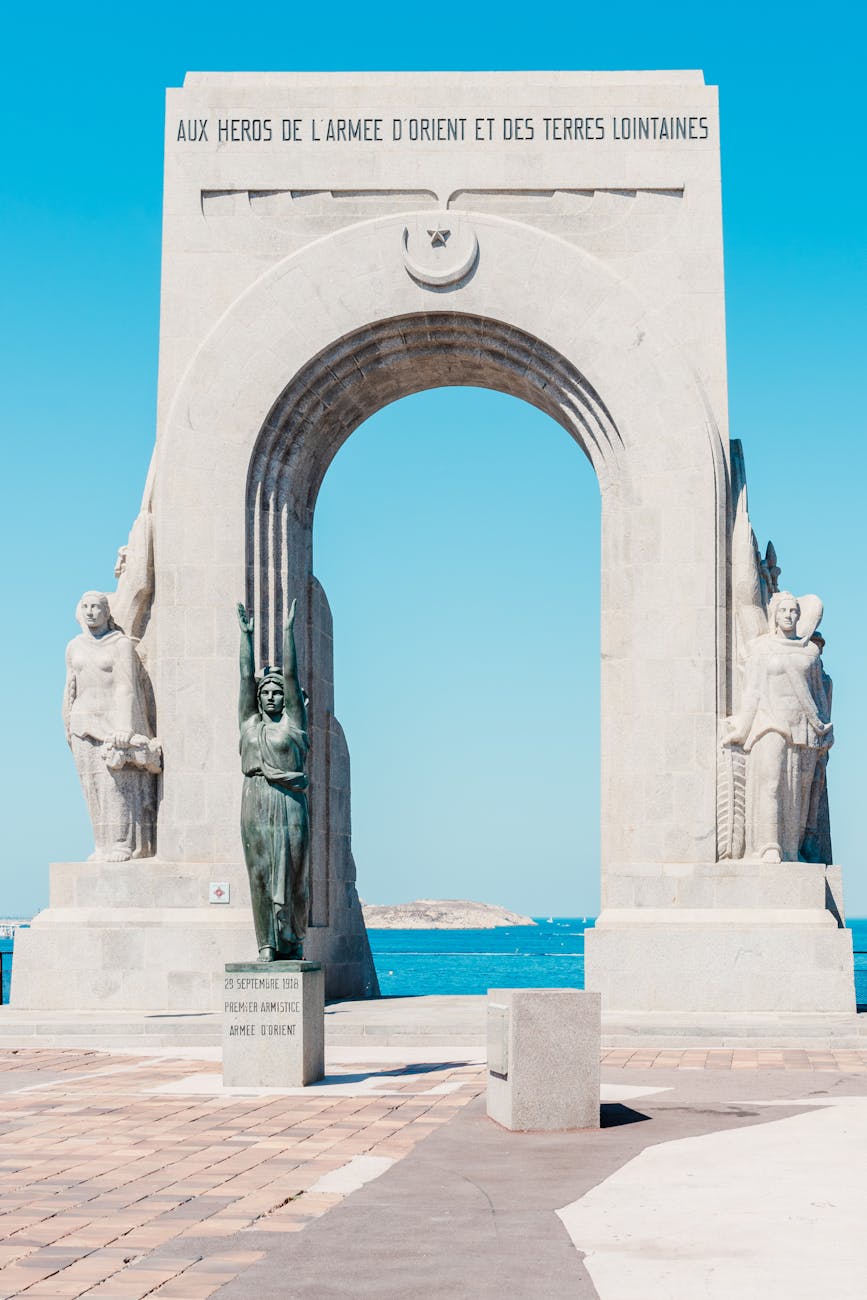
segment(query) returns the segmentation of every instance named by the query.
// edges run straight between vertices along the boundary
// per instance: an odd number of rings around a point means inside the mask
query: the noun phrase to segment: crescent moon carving
[[[479,251],[478,240],[474,231],[470,231],[471,238],[469,251],[457,261],[448,265],[426,266],[413,257],[409,250],[409,228],[405,226],[402,239],[404,265],[409,275],[422,284],[433,286],[442,286],[454,283],[468,274],[475,264]]]

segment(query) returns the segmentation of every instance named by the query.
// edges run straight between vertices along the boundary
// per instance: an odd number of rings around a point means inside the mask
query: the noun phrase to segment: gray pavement
[[[867,1098],[867,1076],[807,1071],[759,1070],[740,1071],[664,1070],[605,1070],[606,1092],[630,1098],[603,1104],[601,1130],[559,1134],[512,1134],[498,1128],[485,1117],[483,1099],[473,1102],[391,1168],[298,1233],[274,1236],[247,1230],[233,1244],[267,1251],[263,1259],[216,1293],[221,1299],[341,1300],[375,1296],[385,1300],[412,1300],[416,1297],[517,1297],[521,1300],[602,1296],[602,1300],[624,1300],[610,1286],[599,1292],[557,1211],[581,1199],[650,1147],[685,1139],[776,1124],[843,1097]],[[756,1290],[701,1291],[697,1294],[776,1295],[763,1280],[774,1255],[756,1268]],[[645,1294],[671,1300],[696,1300],[686,1292],[659,1290],[650,1279]],[[749,1168],[742,1169],[744,1214],[749,1213]],[[637,1243],[642,1239],[642,1223],[631,1224]],[[853,1274],[852,1297],[862,1294]],[[721,1164],[720,1176],[730,1178],[731,1170]]]

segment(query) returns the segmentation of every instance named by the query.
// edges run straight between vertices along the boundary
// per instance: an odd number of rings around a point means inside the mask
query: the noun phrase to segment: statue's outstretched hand
[[[248,616],[244,605],[239,602],[237,606],[238,619],[242,632],[252,634],[254,623],[254,618],[252,614]]]

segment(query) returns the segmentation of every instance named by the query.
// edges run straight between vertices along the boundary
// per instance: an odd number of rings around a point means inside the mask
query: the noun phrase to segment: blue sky
[[[745,441],[753,520],[762,541],[774,537],[786,586],[823,595],[838,737],[829,773],[836,858],[844,864],[849,911],[867,914],[867,873],[859,821],[867,772],[864,676],[867,453],[864,440],[865,160],[861,98],[864,12],[853,4],[800,12],[790,6],[650,4],[534,9],[525,5],[241,7],[215,3],[15,7],[4,19],[0,228],[4,470],[0,533],[7,597],[14,612],[2,649],[3,717],[0,912],[27,913],[46,903],[48,862],[89,852],[87,818],[59,720],[64,644],[75,633],[74,602],[86,586],[112,586],[113,557],[137,511],[153,441],[159,296],[163,93],[192,69],[701,68],[721,92],[731,434]],[[592,471],[562,431],[537,412],[499,394],[445,389],[388,407],[351,437],[329,472],[316,516],[315,565],[332,601],[337,633],[337,704],[353,755],[355,849],[362,895],[383,903],[421,896],[474,896],[536,913],[587,914],[598,906],[598,495]]]

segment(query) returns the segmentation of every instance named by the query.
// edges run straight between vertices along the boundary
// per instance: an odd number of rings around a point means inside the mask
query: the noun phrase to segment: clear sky
[[[153,442],[158,332],[163,93],[189,70],[700,68],[721,93],[731,433],[745,442],[753,520],[762,543],[773,537],[787,586],[825,598],[826,667],[835,680],[836,743],[829,774],[836,859],[844,864],[849,912],[867,914],[867,863],[860,817],[867,790],[864,573],[867,533],[865,425],[865,161],[862,7],[624,2],[609,6],[339,4],[314,6],[151,3],[144,5],[15,5],[3,18],[0,243],[2,264],[3,476],[0,539],[11,619],[2,644],[2,827],[0,913],[30,913],[47,900],[47,863],[89,853],[87,818],[59,718],[64,644],[76,631],[73,608],[83,588],[113,586],[113,558],[138,509]],[[337,707],[353,753],[355,847],[361,894],[373,902],[461,895],[533,912],[587,915],[598,907],[598,493],[591,469],[557,425],[511,398],[472,390],[439,390],[388,407],[351,437],[328,473],[317,513],[314,562],[331,600],[336,626]]]

